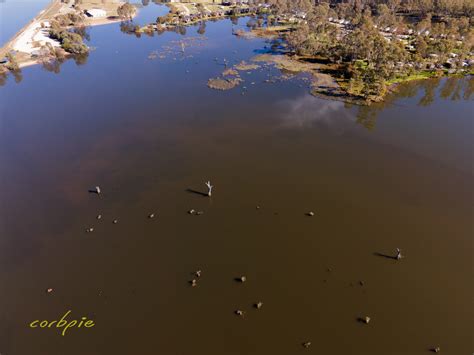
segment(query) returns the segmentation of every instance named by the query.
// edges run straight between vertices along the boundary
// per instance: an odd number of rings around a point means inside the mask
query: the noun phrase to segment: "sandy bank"
[[[105,10],[107,16],[94,18],[86,17],[83,24],[86,26],[96,26],[116,23],[121,21],[117,13],[118,7],[124,3],[123,1],[111,0],[100,1],[96,0],[83,0],[81,4],[75,7],[70,3],[64,3],[59,0],[54,0],[4,45],[0,50],[0,58],[2,58],[8,53],[12,51],[16,53],[16,59],[20,68],[22,68],[36,64],[40,64],[39,56],[39,49],[47,45],[55,47],[60,47],[60,43],[49,37],[49,23],[58,15],[62,15],[78,11],[84,12],[88,9],[100,9]]]

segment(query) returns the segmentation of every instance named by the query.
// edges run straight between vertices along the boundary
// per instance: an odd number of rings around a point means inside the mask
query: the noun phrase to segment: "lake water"
[[[296,78],[271,84],[264,81],[280,73],[269,66],[243,75],[244,85],[226,92],[209,90],[205,84],[224,70],[224,57],[231,63],[247,60],[270,45],[261,39],[247,40],[232,36],[232,22],[225,20],[201,26],[187,28],[185,35],[169,32],[149,37],[124,34],[118,24],[89,28],[91,52],[86,61],[68,60],[50,72],[39,66],[24,69],[18,84],[10,77],[0,91],[0,160],[1,168],[0,243],[0,353],[7,355],[162,354],[286,355],[299,353],[380,355],[425,354],[436,345],[446,354],[470,354],[473,350],[472,218],[473,78],[442,79],[404,85],[382,105],[362,108],[312,97],[305,81]],[[73,310],[68,319],[94,318],[95,328],[71,328],[63,338],[57,329],[32,329],[27,325],[34,320],[59,320],[67,310]],[[203,192],[208,178],[214,186],[212,199],[192,191]],[[188,284],[197,268],[203,271],[196,288]],[[398,246],[405,257],[400,262],[390,258]],[[87,191],[98,184],[102,190],[100,197]],[[367,325],[356,320],[367,315],[372,319]],[[233,281],[242,274],[248,278],[244,284]],[[260,311],[251,307],[258,300],[264,303]],[[232,313],[239,308],[245,312],[243,319]],[[199,216],[186,213],[191,209],[205,212]],[[308,350],[301,346],[306,340],[313,343]]]

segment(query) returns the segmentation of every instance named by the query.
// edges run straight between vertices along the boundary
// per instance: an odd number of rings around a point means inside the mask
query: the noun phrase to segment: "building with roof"
[[[102,9],[90,9],[85,11],[86,15],[90,17],[97,18],[106,17],[106,11]]]

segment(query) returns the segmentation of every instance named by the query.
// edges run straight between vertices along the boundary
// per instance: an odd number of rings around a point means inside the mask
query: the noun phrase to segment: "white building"
[[[106,11],[102,9],[88,9],[90,10],[86,10],[86,14],[91,17],[95,18],[106,17]]]

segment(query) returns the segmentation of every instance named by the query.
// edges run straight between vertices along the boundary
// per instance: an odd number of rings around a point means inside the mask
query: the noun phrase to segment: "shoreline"
[[[414,80],[423,80],[437,77],[460,76],[474,75],[473,70],[420,69],[412,74],[397,77],[384,83],[386,89],[377,96],[365,97],[356,93],[350,92],[348,79],[344,74],[347,68],[340,64],[332,63],[325,58],[314,56],[307,56],[297,55],[291,51],[283,51],[279,55],[275,54],[260,55],[260,59],[252,58],[251,61],[259,61],[274,65],[281,70],[295,73],[307,73],[311,76],[310,85],[310,93],[314,96],[359,105],[368,105],[378,102],[383,101],[388,94],[396,90],[399,85]],[[0,49],[0,59],[12,50],[16,51],[16,61],[20,69],[43,63],[48,60],[48,56],[41,56],[36,53],[39,48],[38,44],[45,43],[54,47],[60,47],[59,42],[50,38],[45,32],[42,24],[52,20],[59,15],[77,12],[85,13],[88,9],[95,8],[92,2],[87,2],[75,7],[57,0],[53,0],[21,29]],[[192,26],[199,22],[217,21],[234,17],[254,16],[254,9],[246,8],[246,13],[234,14],[230,15],[228,10],[217,13],[209,11],[206,15],[195,13],[195,4],[181,3],[167,3],[171,11],[165,16],[166,22],[153,23],[141,27],[137,27],[134,31],[138,33],[173,29],[178,26]],[[294,28],[295,23],[288,21],[272,26],[254,28],[249,31],[239,30],[233,33],[237,36],[248,39],[255,38],[280,39],[284,41],[284,34]],[[83,26],[98,26],[117,23],[125,20],[118,17],[117,10],[124,3],[120,0],[110,0],[102,3],[101,8],[107,14],[103,17],[87,17],[79,24]],[[210,88],[221,90],[231,90],[242,82],[228,77],[224,74],[221,78],[210,78],[208,84]],[[138,7],[135,12],[130,19],[136,18],[138,12]],[[17,50],[26,47],[25,51]],[[67,26],[63,29],[70,28],[74,26]],[[71,56],[68,52],[67,57]]]
[[[58,0],[51,0],[51,2],[43,9],[32,19],[27,23],[6,42],[0,49],[0,58],[3,58],[9,51],[13,50],[13,46],[16,41],[25,33],[25,31],[35,23],[44,19],[46,14],[51,10],[52,10],[55,5],[60,5],[62,1]]]
[[[352,92],[351,85],[351,79],[347,76],[353,63],[347,63],[343,65],[318,56],[301,56],[292,51],[280,53],[285,60],[273,58],[266,61],[274,64],[281,69],[292,71],[298,73],[306,72],[312,76],[311,88],[310,92],[314,96],[360,105],[368,105],[385,100],[386,96],[397,89],[400,84],[415,80],[421,80],[439,77],[460,76],[467,76],[474,75],[474,69],[464,67],[453,69],[439,67],[431,69],[425,68],[419,68],[409,73],[404,73],[382,82],[383,89],[380,93],[365,95],[361,92]],[[255,17],[256,9],[249,7],[243,8],[247,11],[237,14],[229,10],[218,12],[203,14],[196,10],[196,5],[179,3],[171,3],[170,6],[172,10],[169,15],[163,18],[163,22],[149,24],[134,30],[138,33],[173,29],[180,26],[192,26],[204,21],[212,21],[245,16]],[[279,39],[285,41],[284,33],[294,30],[300,20],[284,18],[274,25],[263,27],[256,27],[248,31],[239,29],[233,34],[246,39],[257,38],[264,38],[270,40]],[[223,90],[229,90],[241,84],[222,75],[218,78],[209,78],[208,85],[211,89]],[[328,18],[327,20],[337,27],[345,26]],[[386,34],[380,29],[381,34],[385,39]],[[413,67],[413,63],[407,63]]]
[[[274,65],[281,70],[285,70],[296,73],[308,73],[312,78],[310,93],[311,95],[325,99],[363,106],[368,106],[374,103],[383,102],[388,95],[398,90],[398,86],[405,83],[445,77],[466,76],[474,76],[474,69],[458,69],[451,72],[449,69],[421,69],[410,75],[396,77],[396,78],[385,82],[386,90],[383,94],[374,98],[365,98],[361,96],[350,93],[347,88],[349,82],[347,78],[341,78],[341,74],[344,70],[343,66],[333,63],[324,58],[317,56],[304,56],[295,54],[296,53],[290,51],[278,54],[259,55],[251,59],[253,61],[261,61]],[[254,29],[248,32],[238,33],[234,34],[243,38],[252,38],[257,37],[262,38],[273,39],[277,38],[282,39],[282,33],[288,30],[289,26],[280,25],[264,28],[260,28]],[[323,76],[330,79],[331,83],[326,79],[322,86],[319,79]]]
[[[54,47],[60,47],[59,42],[53,40],[46,36],[41,36],[42,23],[48,22],[63,13],[70,13],[71,9],[68,4],[60,2],[62,0],[53,0],[43,9],[0,48],[0,58],[4,58],[8,53],[15,52],[18,66],[19,69],[41,64],[41,58],[37,58],[32,54],[33,42],[48,42]],[[85,18],[83,25],[87,27],[107,25],[123,21],[116,16],[117,8],[125,2],[119,1],[110,1],[107,11],[108,13],[107,17],[89,18]],[[21,51],[22,47],[30,46],[29,50]],[[34,39],[40,34],[40,41]],[[133,16],[134,17],[138,14],[138,8]],[[79,7],[80,12],[86,10]],[[106,3],[102,6],[106,7]],[[25,43],[19,43],[20,41]]]

